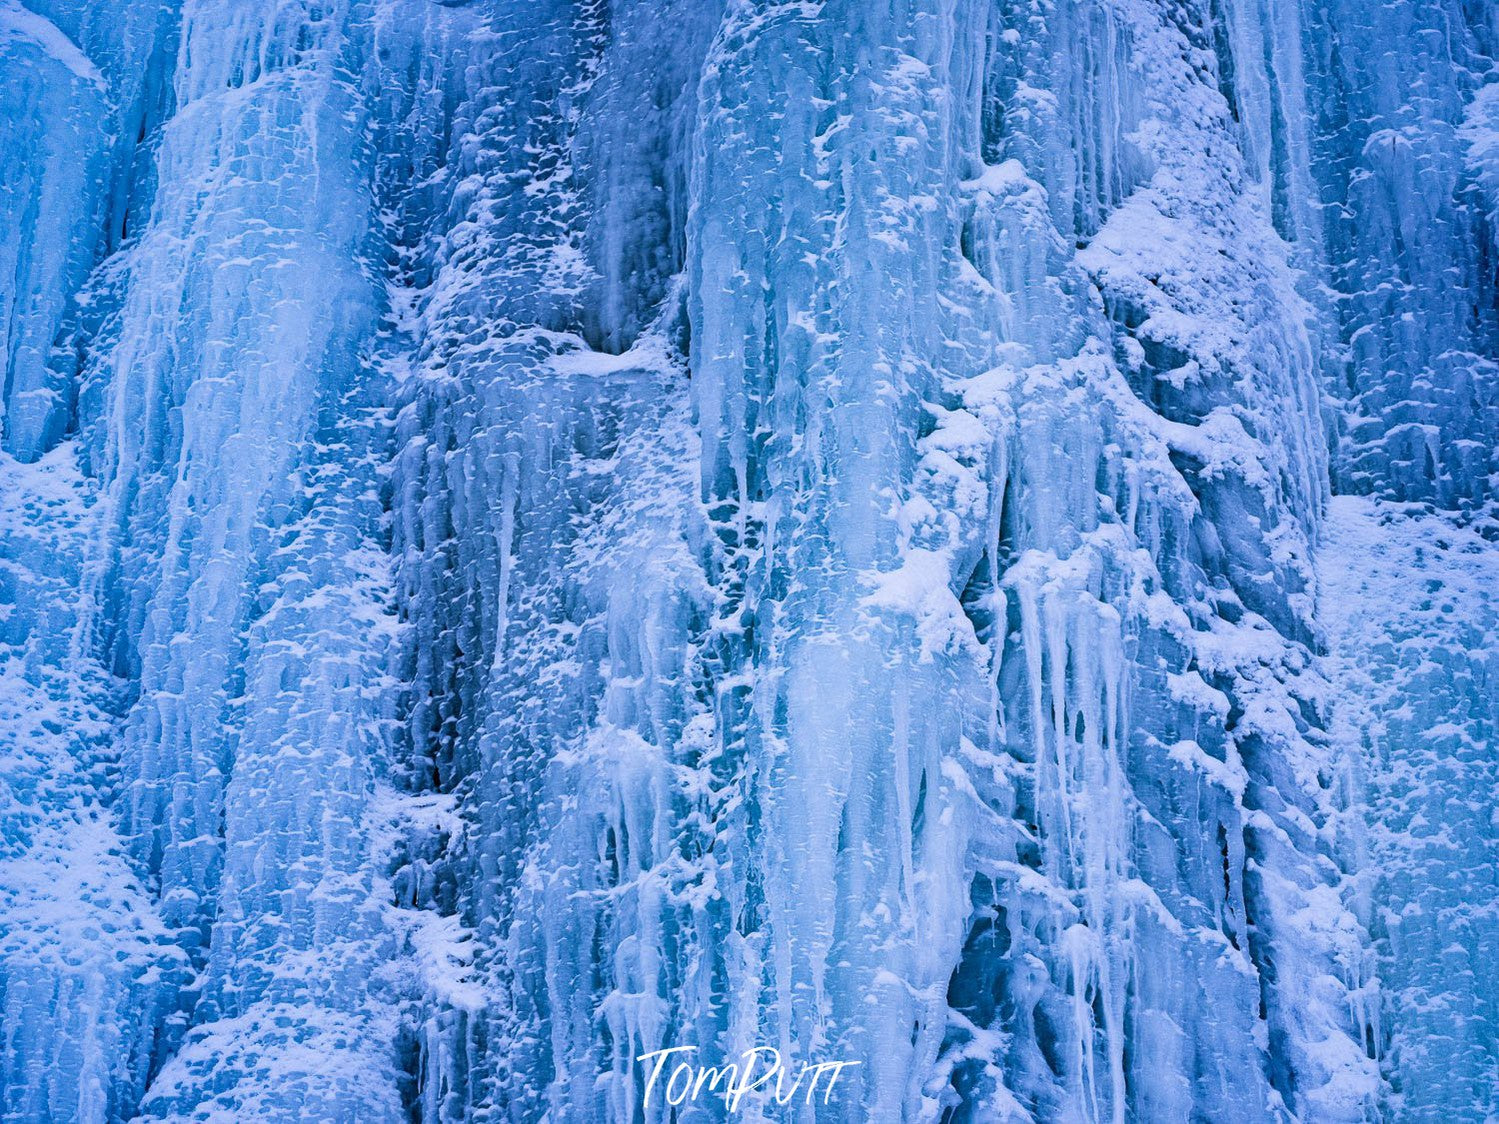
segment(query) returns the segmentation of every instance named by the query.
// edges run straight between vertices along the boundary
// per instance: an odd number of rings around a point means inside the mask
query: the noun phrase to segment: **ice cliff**
[[[1494,595],[1499,588],[1499,7],[1465,0],[0,0],[0,1120],[362,1121],[1482,1121],[1499,1118],[1499,696]],[[641,1056],[680,1046],[719,1066],[760,1045],[799,1064],[849,1060],[834,1096],[669,1097]]]

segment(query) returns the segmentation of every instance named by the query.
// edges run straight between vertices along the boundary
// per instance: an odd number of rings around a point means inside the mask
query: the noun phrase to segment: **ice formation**
[[[1482,1121],[1499,1118],[1499,671],[1495,667],[1499,454],[1499,6],[1465,0],[0,0],[0,1120],[431,1121]],[[683,1046],[706,1067],[777,1049],[789,1087],[685,1095],[641,1058]],[[789,1088],[799,1066],[844,1060],[834,1094]]]

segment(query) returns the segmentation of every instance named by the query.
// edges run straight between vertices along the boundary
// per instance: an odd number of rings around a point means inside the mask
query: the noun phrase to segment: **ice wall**
[[[724,938],[701,861],[716,799],[687,774],[708,751],[697,645],[714,607],[699,558],[684,540],[703,537],[692,493],[684,366],[675,346],[678,297],[658,308],[682,261],[694,85],[715,15],[708,5],[625,5],[608,14],[516,3],[490,12],[468,80],[474,89],[456,124],[451,208],[424,259],[438,262],[423,303],[419,367],[401,416],[395,514],[399,576],[411,619],[416,697],[409,718],[414,784],[457,797],[469,827],[457,855],[463,920],[475,932],[484,1000],[473,1024],[434,1012],[424,1053],[427,1087],[464,1084],[467,1101],[489,1100],[503,1117],[630,1115],[639,1053],[659,1046],[670,1031],[666,997],[687,984],[683,973],[708,974],[722,955],[709,943],[693,966],[692,944]]]
[[[65,0],[27,4],[9,0],[0,10],[0,109],[7,124],[0,174],[0,277],[0,354],[4,362],[1,401],[4,448],[29,461],[56,443],[67,427],[76,384],[51,363],[54,346],[67,347],[65,327],[76,312],[74,302],[92,267],[124,237],[132,173],[138,173],[137,146],[159,119],[162,85],[159,79],[172,34],[170,5],[124,4],[102,8]]]
[[[79,450],[99,493],[81,586],[89,596],[82,628],[116,679],[120,719],[112,741],[119,772],[108,793],[132,862],[155,906],[143,913],[171,933],[196,976],[180,995],[157,988],[182,1041],[171,1056],[151,1058],[152,1085],[99,1086],[111,1115],[191,1116],[207,1108],[272,1118],[294,1110],[333,1120],[397,1115],[392,1051],[369,1028],[392,1017],[374,1001],[395,940],[384,930],[365,824],[374,779],[384,771],[394,700],[385,677],[384,646],[390,633],[376,463],[381,459],[382,370],[365,348],[381,306],[360,71],[370,12],[318,5],[189,5],[181,13],[168,119],[155,137],[150,195],[129,204],[139,228],[78,300],[94,336],[77,356]],[[81,991],[57,996],[58,1018],[122,1018]],[[155,1028],[150,1006],[123,1017]]]
[[[1322,619],[1327,627],[1334,703],[1331,729],[1348,765],[1353,837],[1362,852],[1358,912],[1367,923],[1383,993],[1374,1041],[1391,1088],[1389,1113],[1399,1119],[1485,1118],[1499,1108],[1498,1027],[1492,983],[1493,850],[1499,838],[1492,781],[1495,692],[1491,670],[1496,644],[1492,584],[1484,575],[1492,553],[1496,330],[1493,151],[1495,14],[1491,5],[1333,5],[1309,13],[1305,50],[1309,105],[1316,107],[1313,152],[1338,337],[1345,346],[1329,369],[1331,394],[1342,401],[1331,465],[1338,489],[1372,497],[1338,499],[1320,567]]]
[[[657,222],[682,223],[676,73],[625,61],[662,12],[530,10],[523,54],[510,55],[513,12],[498,13],[494,56],[510,97],[478,111],[459,161],[458,212],[424,316],[429,350],[397,478],[412,479],[404,536],[422,685],[411,734],[431,745],[430,783],[473,810],[463,863],[475,864],[477,975],[491,995],[486,1039],[507,1064],[489,1086],[505,1113],[627,1114],[642,1076],[631,1057],[679,1041],[725,1057],[758,1042],[865,1059],[846,1118],[1186,1116],[1206,1102],[1229,1118],[1284,1111],[1354,1119],[1371,1110],[1377,1082],[1361,1047],[1359,938],[1328,843],[1327,748],[1301,697],[1311,610],[1307,542],[1325,493],[1314,347],[1258,182],[1244,168],[1217,80],[1176,62],[1211,29],[1164,20],[1149,7],[1006,10],[731,5],[703,65],[686,212],[684,285],[645,338],[609,316],[663,287],[648,267],[621,291],[618,256],[641,221],[634,163],[591,162],[638,70],[671,75],[652,115],[632,116],[632,151],[654,154]],[[678,300],[686,311],[695,433],[678,437],[671,403]],[[696,500],[658,463],[664,452],[698,461]],[[468,1030],[435,1055],[475,1080]],[[1319,982],[1291,1003],[1275,986],[1281,973]]]
[[[1493,441],[1494,21],[1483,6],[1167,0],[203,0],[84,9],[0,7],[0,294],[6,361],[0,495],[0,1012],[0,1107],[13,1119],[1164,1121],[1482,1119],[1495,1097],[1492,888],[1465,880],[1494,859],[1487,500]],[[760,1044],[802,1061],[854,1060],[829,1100],[645,1101],[648,1051],[687,1045],[716,1065]],[[1429,563],[1447,575],[1423,592],[1400,576]]]
[[[1492,78],[1495,31],[1491,5],[1455,3],[1376,5],[1353,2],[1308,9],[1306,68],[1315,122],[1315,171],[1346,357],[1333,393],[1347,402],[1335,464],[1343,491],[1435,502],[1444,508],[1491,513],[1496,432],[1494,359],[1499,322],[1496,318],[1491,209],[1483,205],[1465,156],[1463,127],[1476,90]]]
[[[1487,541],[1428,512],[1388,507],[1356,496],[1336,500],[1325,551],[1358,561],[1325,570],[1325,617],[1333,644],[1332,677],[1342,699],[1332,731],[1360,768],[1355,780],[1374,814],[1364,836],[1363,903],[1389,1005],[1379,1029],[1398,1118],[1429,1121],[1473,1105],[1475,1118],[1495,1103],[1495,1063],[1499,1002],[1492,970],[1495,936],[1490,920],[1499,897],[1495,879],[1494,759],[1491,750],[1498,698],[1494,684],[1494,554]]]
[[[96,491],[78,469],[74,447],[65,444],[29,466],[0,453],[0,507],[6,531],[0,564],[0,658],[5,690],[0,693],[0,766],[5,779],[0,811],[0,1112],[19,1120],[109,1120],[131,1115],[152,1073],[169,1054],[180,1032],[176,996],[188,977],[188,963],[157,916],[146,888],[125,859],[106,803],[116,788],[117,752],[111,741],[111,682],[89,655],[81,583],[90,510]]]

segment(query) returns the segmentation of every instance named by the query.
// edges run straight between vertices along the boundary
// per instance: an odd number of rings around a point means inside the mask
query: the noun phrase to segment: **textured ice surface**
[[[1499,15],[1478,0],[779,0],[151,0],[0,3],[0,1118],[20,1120],[1019,1121],[1484,1120],[1499,1113],[1499,816],[1493,739],[1499,111]],[[853,1060],[831,1098],[646,1100],[648,1052],[685,1045],[716,1066],[759,1044],[801,1062]]]
[[[1324,613],[1333,652],[1328,671],[1340,703],[1331,730],[1355,764],[1353,798],[1371,812],[1359,829],[1362,913],[1379,954],[1379,975],[1393,1009],[1379,1027],[1396,1085],[1397,1115],[1407,1120],[1439,1119],[1460,1105],[1492,1106],[1495,1068],[1499,1061],[1499,979],[1493,967],[1499,952],[1493,919],[1499,910],[1494,800],[1499,768],[1492,750],[1498,708],[1494,593],[1499,590],[1499,560],[1490,542],[1425,511],[1342,496],[1334,501],[1324,553],[1345,561],[1324,568]]]

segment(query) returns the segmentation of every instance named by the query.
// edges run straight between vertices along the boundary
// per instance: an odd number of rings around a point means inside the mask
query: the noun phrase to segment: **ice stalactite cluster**
[[[1094,1121],[1474,1119],[1499,1111],[1492,574],[1499,150],[1494,14],[1483,4],[1201,0],[186,0],[172,4],[0,1],[0,343],[5,357],[0,475],[0,1109],[5,1119]],[[640,1056],[681,1046],[720,1066],[761,1045],[800,1064],[849,1060],[833,1096],[670,1099]]]

